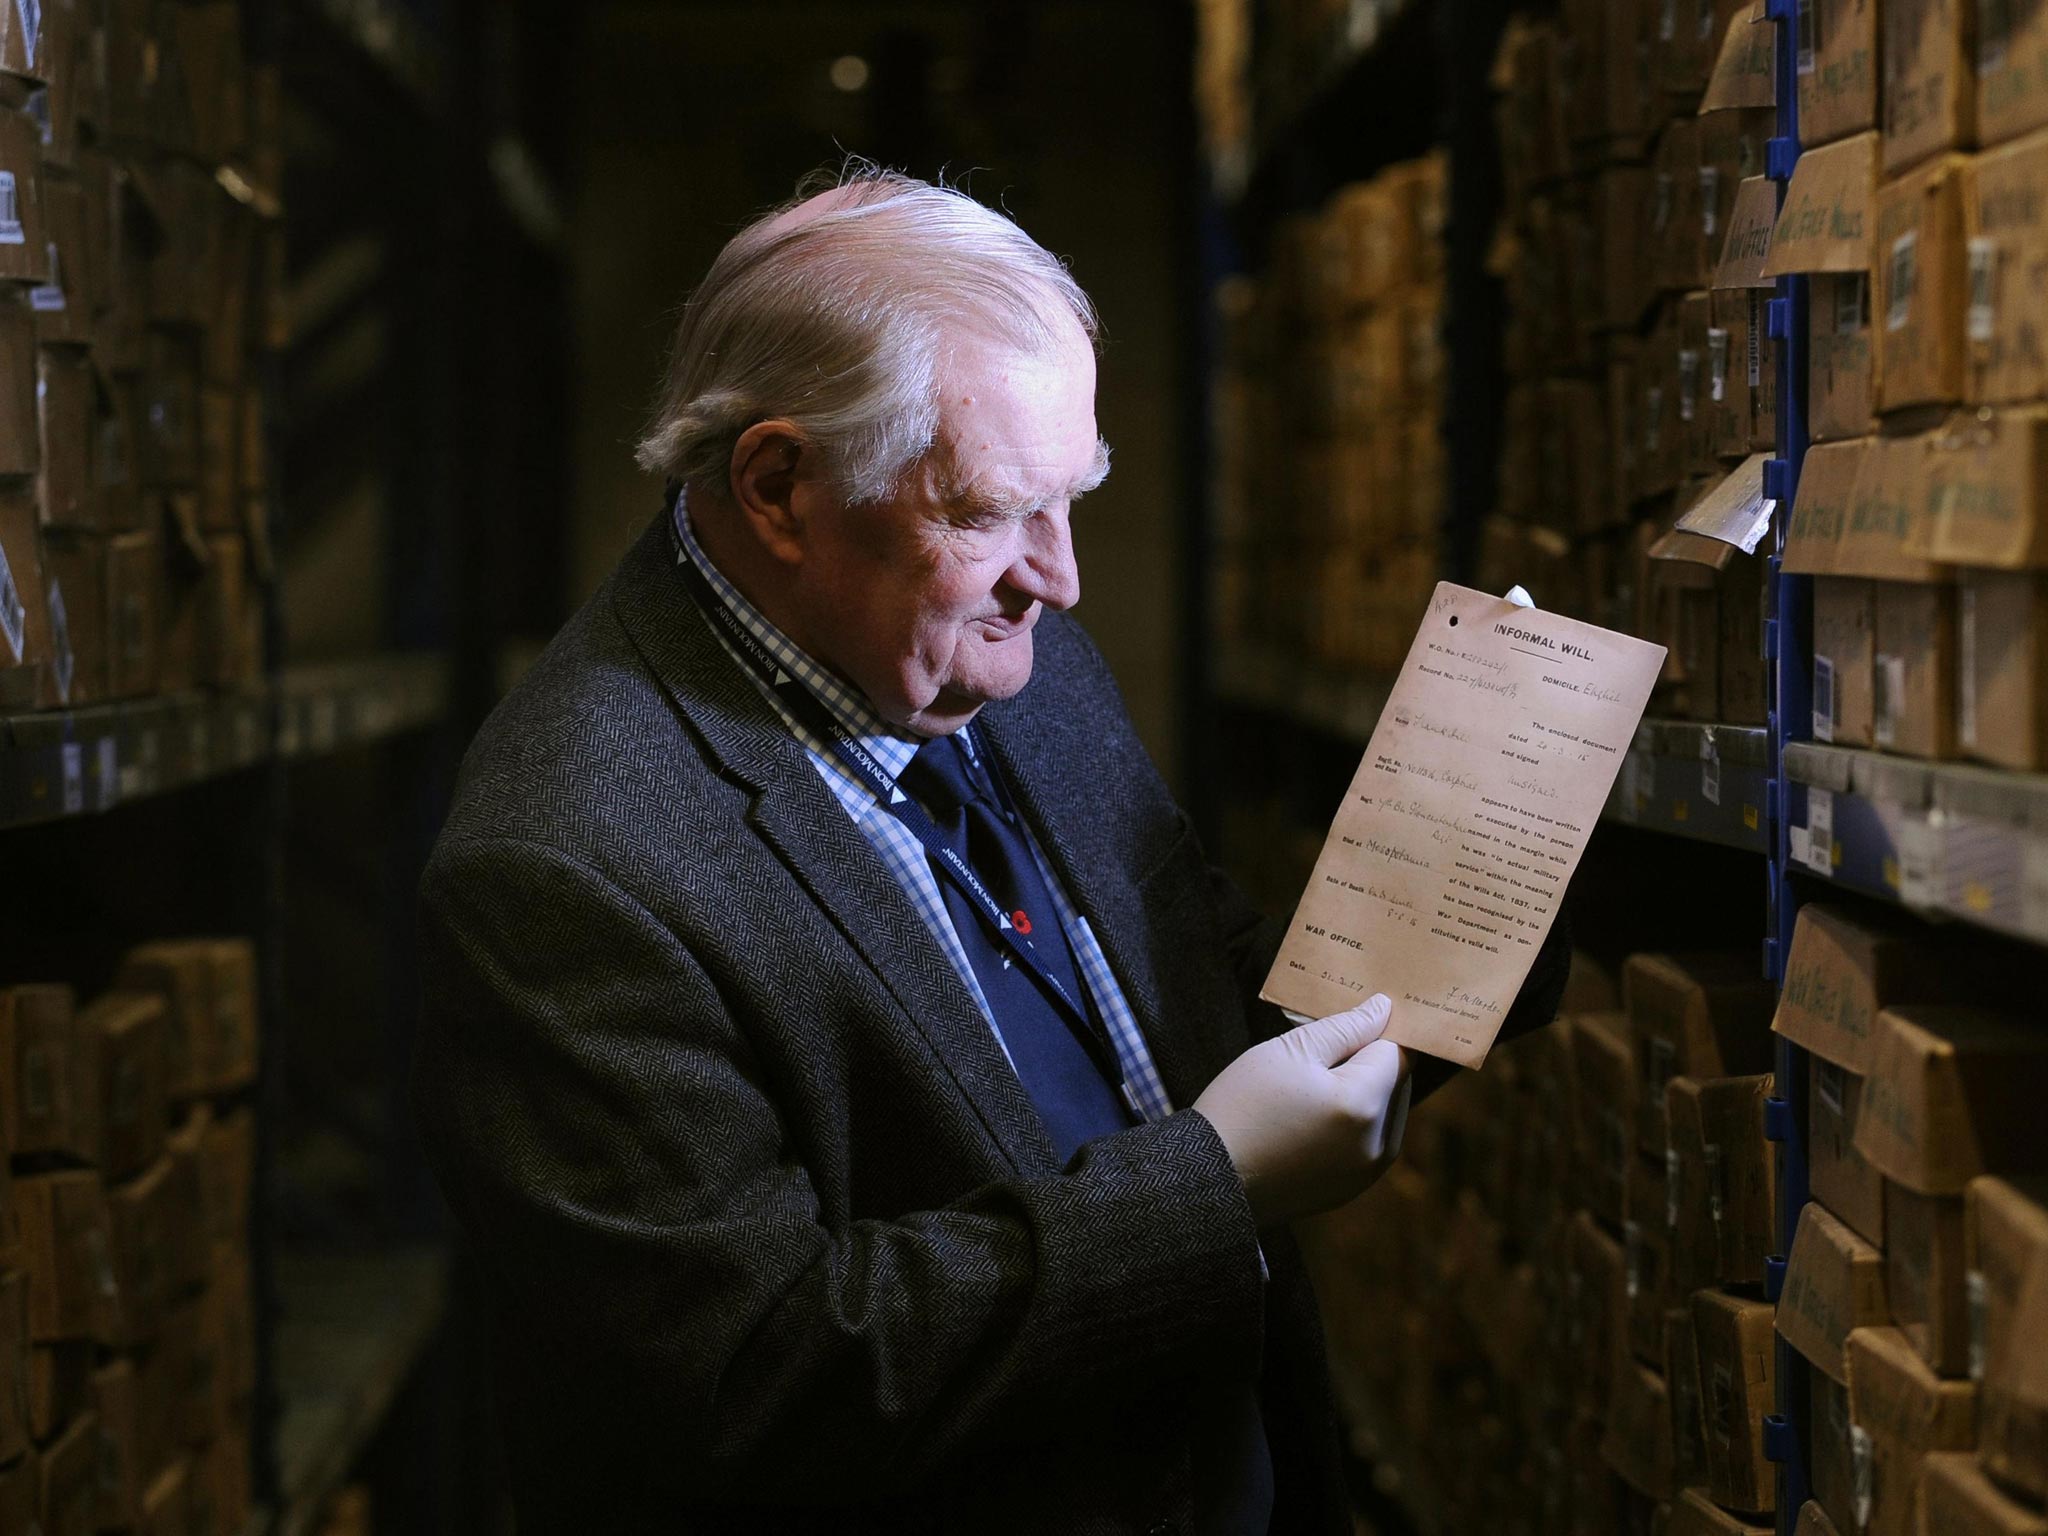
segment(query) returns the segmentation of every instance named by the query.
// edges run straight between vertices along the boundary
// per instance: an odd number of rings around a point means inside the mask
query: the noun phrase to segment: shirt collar
[[[861,691],[800,649],[759,611],[744,594],[721,573],[697,541],[684,490],[677,493],[673,515],[677,534],[690,560],[704,576],[719,599],[782,668],[800,681],[826,708],[840,726],[859,741],[891,774],[901,774],[924,739],[905,734],[883,719]],[[809,737],[795,717],[781,707],[772,690],[763,690],[801,739]],[[816,749],[824,744],[807,742]]]

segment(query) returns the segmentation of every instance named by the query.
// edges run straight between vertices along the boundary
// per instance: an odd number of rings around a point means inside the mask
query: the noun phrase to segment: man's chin
[[[1008,666],[988,676],[942,687],[930,703],[913,715],[909,723],[919,733],[931,736],[949,734],[968,724],[985,704],[1010,698],[1021,692],[1030,680],[1029,635],[1006,642],[1005,649],[1010,650],[1022,644],[1026,651],[1021,666]]]

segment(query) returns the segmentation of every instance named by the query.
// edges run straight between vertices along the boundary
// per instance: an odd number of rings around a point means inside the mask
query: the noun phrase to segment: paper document
[[[1661,646],[1451,584],[1438,584],[1260,996],[1293,1012],[1315,1017],[1346,1009],[1376,991],[1394,1000],[1387,1039],[1470,1067],[1483,1062],[1555,916],[1632,739],[1665,656]]]

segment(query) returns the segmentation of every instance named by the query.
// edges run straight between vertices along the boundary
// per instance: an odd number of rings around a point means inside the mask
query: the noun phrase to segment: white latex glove
[[[1391,1011],[1391,999],[1378,993],[1352,1009],[1304,1024],[1251,1048],[1225,1068],[1191,1106],[1211,1121],[1243,1182],[1258,1225],[1269,1226],[1344,1204],[1371,1184],[1397,1151],[1407,1104],[1405,1057],[1400,1047],[1381,1038]]]

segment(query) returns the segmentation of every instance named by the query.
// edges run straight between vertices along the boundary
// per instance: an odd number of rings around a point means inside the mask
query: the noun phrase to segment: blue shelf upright
[[[1780,276],[1769,309],[1769,334],[1776,344],[1778,457],[1767,465],[1766,492],[1778,502],[1767,563],[1768,609],[1765,644],[1772,692],[1769,717],[1770,829],[1766,869],[1768,917],[1764,964],[1768,979],[1781,983],[1799,901],[1792,881],[1791,828],[1805,819],[1786,771],[1785,746],[1812,735],[1810,578],[1783,573],[1780,557],[1807,443],[1808,285],[1805,276]],[[1804,1051],[1780,1039],[1776,1047],[1774,1090],[1766,1130],[1778,1147],[1779,1251],[1767,1264],[1769,1298],[1775,1302],[1801,1212],[1808,1199],[1808,1062]],[[1804,1361],[1779,1338],[1776,1344],[1777,1413],[1767,1426],[1766,1449],[1781,1466],[1775,1526],[1780,1536],[1791,1536],[1810,1491],[1810,1385]],[[1768,0],[1767,17],[1775,27],[1776,135],[1768,146],[1767,173],[1777,184],[1780,205],[1799,153],[1798,96],[1802,0]]]

